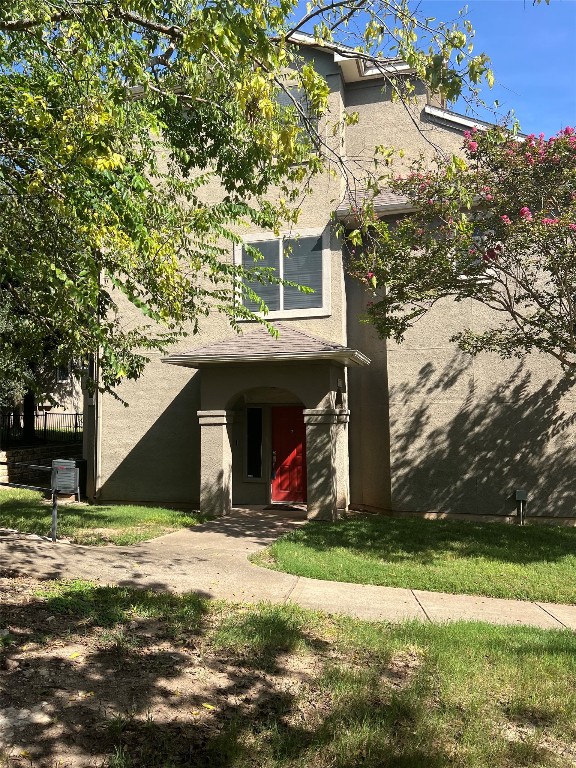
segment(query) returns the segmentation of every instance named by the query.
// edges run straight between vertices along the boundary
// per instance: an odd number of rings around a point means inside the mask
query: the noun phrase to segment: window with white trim
[[[304,132],[315,131],[317,132],[319,127],[319,115],[314,113],[312,109],[306,93],[304,89],[294,85],[285,85],[284,89],[279,91],[277,95],[277,101],[281,106],[292,109],[296,112],[297,120],[299,126]]]
[[[241,249],[241,262],[246,267],[263,267],[273,269],[280,279],[310,288],[313,292],[304,292],[292,286],[267,284],[256,281],[246,281],[247,286],[265,302],[269,310],[269,317],[296,317],[330,315],[330,264],[329,229],[321,233],[301,233],[297,238],[293,235],[274,239],[247,238],[245,245]],[[259,312],[259,305],[244,295],[243,304],[252,311]],[[254,248],[260,252],[262,259],[255,261],[247,250],[246,245]]]

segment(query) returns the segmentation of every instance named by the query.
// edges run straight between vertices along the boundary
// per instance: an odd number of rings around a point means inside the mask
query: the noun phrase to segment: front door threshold
[[[272,502],[272,503],[264,507],[264,511],[278,511],[282,510],[289,511],[300,511],[307,512],[307,504],[302,502]]]

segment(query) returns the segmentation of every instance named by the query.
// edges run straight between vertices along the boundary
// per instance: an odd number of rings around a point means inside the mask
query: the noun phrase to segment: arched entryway
[[[332,519],[348,504],[348,471],[346,366],[365,365],[369,362],[359,351],[321,340],[282,324],[280,339],[274,339],[261,327],[245,335],[240,343],[230,340],[164,359],[167,363],[201,369],[199,419],[201,438],[200,461],[200,505],[203,512],[216,515],[229,513],[233,504],[265,505],[273,501],[306,499],[309,518]],[[274,476],[280,471],[281,475],[273,486]]]

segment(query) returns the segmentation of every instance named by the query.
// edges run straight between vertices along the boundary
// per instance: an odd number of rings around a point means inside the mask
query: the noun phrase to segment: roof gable
[[[252,362],[298,362],[333,361],[345,365],[367,365],[371,361],[360,352],[336,343],[321,339],[282,323],[274,325],[279,332],[278,338],[273,337],[264,326],[260,325],[249,332],[183,353],[179,353],[163,358],[162,362],[187,367],[200,367],[212,364],[240,364]]]

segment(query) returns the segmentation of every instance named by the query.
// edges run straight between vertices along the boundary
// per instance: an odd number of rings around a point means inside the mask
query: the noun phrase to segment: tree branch
[[[89,9],[83,8],[76,12],[70,11],[62,11],[45,18],[35,18],[4,20],[0,20],[0,32],[22,32],[49,24],[57,24],[61,22],[81,18]],[[115,18],[140,27],[149,31],[159,33],[172,40],[181,40],[183,36],[183,31],[179,26],[162,24],[130,11],[123,11],[117,7],[109,11],[108,18]]]

